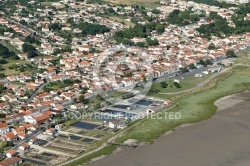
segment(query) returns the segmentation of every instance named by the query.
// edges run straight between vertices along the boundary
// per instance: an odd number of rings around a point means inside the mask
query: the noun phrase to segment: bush
[[[181,85],[177,82],[175,82],[173,83],[176,88],[181,88]]]
[[[0,64],[4,64],[9,63],[4,59],[0,59]]]
[[[168,86],[169,85],[165,82],[161,82],[161,84],[160,82],[161,88],[167,88]]]

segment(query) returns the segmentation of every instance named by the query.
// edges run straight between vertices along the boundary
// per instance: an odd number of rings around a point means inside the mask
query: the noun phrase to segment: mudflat
[[[221,99],[215,102],[218,108],[217,113],[212,118],[190,125],[184,125],[178,128],[174,132],[169,132],[159,138],[152,144],[147,144],[136,149],[124,148],[120,151],[114,154],[92,162],[87,165],[92,166],[170,166],[250,166],[250,92],[234,95],[232,95]]]

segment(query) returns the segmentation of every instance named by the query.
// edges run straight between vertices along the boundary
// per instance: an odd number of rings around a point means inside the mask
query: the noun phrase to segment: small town
[[[123,4],[115,1],[87,0],[34,0],[30,1],[18,0],[0,0],[0,114],[1,118],[0,128],[1,166],[15,165],[73,165],[78,160],[111,144],[116,145],[115,140],[125,135],[127,128],[145,116],[170,108],[176,101],[177,95],[201,87],[216,77],[226,72],[230,66],[234,65],[237,55],[250,47],[250,5],[248,0],[204,1],[163,0],[134,4]],[[135,145],[136,140],[130,139],[119,145],[131,147]]]

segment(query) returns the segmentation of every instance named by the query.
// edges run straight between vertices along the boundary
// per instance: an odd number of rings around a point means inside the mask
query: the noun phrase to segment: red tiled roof
[[[1,161],[0,162],[0,166],[8,166],[13,165],[21,161],[22,161],[22,159],[17,157],[12,157],[10,158],[5,159]]]
[[[6,123],[0,123],[0,128],[4,128],[8,126],[7,125]]]

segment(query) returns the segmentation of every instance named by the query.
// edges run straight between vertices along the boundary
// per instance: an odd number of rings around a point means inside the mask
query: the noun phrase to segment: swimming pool
[[[72,125],[72,126],[80,128],[88,129],[91,130],[96,128],[100,126],[99,125],[88,123],[79,121],[75,123]]]

